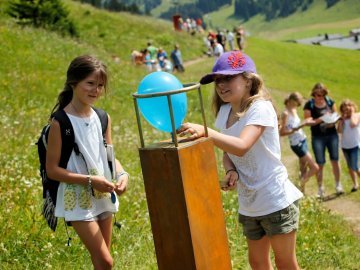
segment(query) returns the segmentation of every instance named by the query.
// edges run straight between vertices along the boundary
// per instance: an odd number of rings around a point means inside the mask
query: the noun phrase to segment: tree
[[[65,8],[60,0],[10,0],[7,10],[8,14],[16,19],[19,24],[24,25],[32,25],[35,27],[40,27],[54,31],[60,32],[62,34],[68,34],[72,36],[78,36],[78,33],[74,23],[69,17],[68,19],[69,12]]]

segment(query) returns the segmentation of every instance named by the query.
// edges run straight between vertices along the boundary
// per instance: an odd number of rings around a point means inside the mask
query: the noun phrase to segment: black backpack
[[[328,96],[325,96],[325,100],[328,107],[331,108],[332,108],[332,107],[334,103]],[[313,109],[315,105],[314,102],[315,104],[314,98],[311,98],[309,101],[310,106],[310,110],[312,110]]]
[[[48,178],[46,171],[46,157],[48,136],[50,128],[50,124],[47,124],[43,129],[36,144],[38,148],[38,155],[40,163],[40,175],[42,179],[43,193],[43,200],[42,214],[46,220],[50,228],[55,231],[57,224],[57,218],[55,215],[55,210],[59,181]],[[80,153],[78,147],[75,141],[74,131],[70,120],[65,111],[61,109],[53,113],[51,117],[58,121],[60,125],[62,144],[60,163],[59,166],[66,169],[71,154],[73,149],[78,156]],[[100,109],[93,108],[100,119],[104,144],[106,147],[105,135],[108,124],[108,116],[106,112]]]

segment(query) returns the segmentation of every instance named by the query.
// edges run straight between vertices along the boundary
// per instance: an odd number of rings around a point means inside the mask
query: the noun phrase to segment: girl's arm
[[[208,136],[212,138],[216,146],[221,149],[225,152],[233,154],[237,156],[242,156],[246,154],[249,150],[256,142],[265,130],[265,126],[254,125],[250,125],[244,127],[244,128],[238,137],[231,136],[223,134],[212,129],[208,128]],[[180,136],[185,135],[190,133],[191,135],[188,139],[195,139],[204,136],[204,128],[202,125],[191,123],[185,123],[178,129],[178,133],[180,133]]]
[[[116,178],[117,182],[115,185],[115,192],[119,195],[120,195],[126,191],[127,186],[129,178],[129,174],[125,171],[120,162],[117,158],[115,161],[116,166]],[[105,135],[105,139],[107,143],[108,144],[112,145],[111,123],[111,119],[109,115],[108,114],[108,124],[107,129]]]
[[[61,156],[62,142],[61,136],[60,125],[57,120],[52,120],[52,121],[48,137],[48,146],[46,158],[46,171],[49,178],[62,182],[74,184],[87,185],[92,185],[96,189],[102,192],[112,192],[114,189],[114,185],[106,180],[104,176],[92,176],[81,174],[71,172],[59,166]]]
[[[343,133],[344,127],[344,118],[340,118],[338,122],[337,121],[337,125],[336,129],[338,133]]]
[[[225,170],[225,173],[229,171],[230,170],[236,170],[236,167],[235,166],[226,152],[223,152],[223,166]]]
[[[291,134],[295,132],[295,131],[299,129],[300,128],[296,128],[288,129],[287,126],[288,112],[284,111],[281,116],[281,127],[279,132],[280,136],[286,136]]]
[[[335,103],[334,103],[331,108],[332,110],[332,112],[337,112],[337,108]]]
[[[236,187],[236,183],[239,179],[239,175],[237,171],[235,166],[226,152],[224,152],[223,155],[223,166],[225,170],[225,175],[222,182],[221,188],[226,191],[227,190],[231,190],[235,188]]]
[[[352,109],[352,113],[350,119],[350,127],[354,128],[355,127],[359,125],[360,123],[360,113],[355,113],[353,107]]]

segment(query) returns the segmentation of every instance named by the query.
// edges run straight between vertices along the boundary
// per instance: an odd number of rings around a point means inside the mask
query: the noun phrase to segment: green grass
[[[176,0],[162,0],[160,5],[151,11],[151,14],[156,17],[158,17],[163,13],[169,10],[170,8],[175,7],[174,3]],[[177,2],[182,5],[189,3],[194,2],[193,0],[177,0]]]
[[[71,228],[72,245],[67,248],[65,228],[61,221],[57,233],[52,233],[41,216],[41,189],[36,148],[34,144],[56,100],[57,95],[63,86],[66,70],[70,60],[79,54],[88,53],[95,54],[107,64],[110,72],[110,92],[97,104],[111,114],[113,126],[113,140],[116,147],[116,154],[132,177],[128,192],[120,200],[120,210],[116,217],[123,225],[120,230],[114,229],[112,251],[116,264],[114,269],[157,269],[155,254],[138,153],[139,140],[131,94],[135,92],[140,81],[146,74],[145,69],[130,65],[129,52],[132,47],[142,48],[149,37],[158,43],[174,39],[180,43],[185,59],[197,58],[202,49],[202,39],[174,33],[171,24],[148,18],[98,11],[89,6],[66,1],[80,29],[80,38],[75,40],[39,29],[21,28],[5,15],[0,16],[0,87],[1,91],[0,122],[3,131],[0,143],[0,225],[1,229],[0,248],[0,269],[37,269],[41,267],[47,269],[91,269],[91,262],[87,252]],[[306,97],[315,82],[322,81],[330,88],[331,95],[338,102],[345,97],[351,97],[359,104],[359,89],[355,79],[360,70],[357,52],[266,41],[261,39],[249,38],[246,50],[256,61],[259,73],[263,76],[280,110],[284,95],[291,91],[299,91]],[[310,197],[301,202],[302,210],[297,250],[300,264],[304,269],[358,269],[360,242],[353,235],[349,226],[343,219],[328,212],[317,201]],[[236,218],[237,200],[236,193],[222,193],[223,201],[232,260],[234,269],[247,269],[246,243]],[[177,76],[184,83],[198,81],[200,77],[211,69],[214,60],[210,58],[188,67],[185,73]],[[286,140],[282,140],[283,148],[283,159],[287,165],[291,179],[296,179],[297,163],[290,151]],[[186,121],[201,121],[195,93],[189,93],[188,98],[190,107]],[[212,86],[205,86],[203,91],[208,123],[212,127],[214,118],[210,111]],[[144,123],[146,142],[153,142],[168,135],[154,130]],[[329,188],[333,187],[330,167],[326,166],[326,183]],[[344,181],[346,189],[350,187],[348,178],[344,169]],[[113,61],[113,54],[120,56],[120,63]],[[350,196],[359,201],[360,193]],[[4,6],[0,1],[0,9]]]
[[[246,22],[242,22],[240,19],[233,16],[233,6],[226,6],[212,13],[208,14],[208,18],[210,18],[214,29],[220,27],[230,29],[243,23],[247,31],[251,35],[258,36],[269,39],[283,40],[292,39],[297,39],[326,33],[335,33],[348,34],[350,29],[359,27],[360,23],[359,15],[360,11],[360,2],[355,0],[346,0],[340,1],[335,5],[327,10],[325,0],[314,0],[313,4],[310,6],[306,12],[298,11],[290,16],[285,18],[273,20],[270,22],[266,22],[263,16],[258,15]]]

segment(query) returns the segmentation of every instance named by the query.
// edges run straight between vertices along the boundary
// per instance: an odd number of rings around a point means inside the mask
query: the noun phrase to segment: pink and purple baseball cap
[[[214,75],[235,75],[240,74],[246,72],[252,73],[256,73],[256,67],[254,62],[249,56],[244,53],[240,51],[230,51],[222,54],[216,62],[212,70],[212,73],[208,74],[201,78],[200,83],[203,84],[208,84],[214,81]]]

